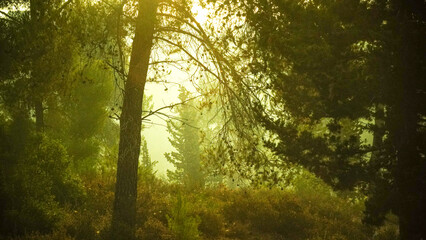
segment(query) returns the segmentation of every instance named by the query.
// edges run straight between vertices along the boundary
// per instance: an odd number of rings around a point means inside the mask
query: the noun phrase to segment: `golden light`
[[[204,24],[208,19],[208,13],[209,13],[208,9],[206,9],[195,3],[194,4],[191,9],[191,12],[195,15],[195,19],[201,24]]]

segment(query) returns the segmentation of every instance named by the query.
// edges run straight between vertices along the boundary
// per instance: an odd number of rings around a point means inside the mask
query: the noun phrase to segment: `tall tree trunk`
[[[419,151],[421,142],[419,134],[417,131],[417,114],[414,110],[412,104],[416,104],[412,101],[414,92],[404,91],[404,99],[399,108],[401,114],[398,131],[396,135],[396,138],[397,164],[395,168],[395,183],[398,196],[397,203],[397,213],[399,217],[400,233],[401,240],[415,240],[426,239],[426,232],[424,226],[426,215],[426,191],[425,186],[426,162]]]
[[[396,211],[399,218],[400,234],[401,240],[415,240],[426,239],[426,231],[424,225],[426,217],[426,162],[422,151],[424,140],[424,133],[418,130],[419,122],[419,107],[421,104],[416,98],[416,89],[413,79],[417,74],[407,72],[406,78],[404,79],[400,102],[395,108],[395,125],[396,127],[393,141],[396,148],[396,152],[397,162],[395,168],[395,183],[397,195],[397,207]]]
[[[135,231],[136,206],[137,190],[137,173],[141,142],[141,124],[142,102],[146,80],[150,54],[152,46],[157,7],[158,4],[156,0],[141,0],[139,3],[139,10],[133,43],[128,77],[125,86],[123,105],[120,121],[120,137],[117,170],[117,176],[111,230],[111,238],[117,240],[121,239],[125,240],[134,239]]]
[[[424,52],[424,25],[425,17],[419,13],[419,7],[424,6],[424,1],[418,0],[416,1],[398,1],[399,19],[400,23],[397,30],[401,38],[399,43],[399,67],[399,92],[395,96],[398,101],[394,108],[394,136],[393,140],[396,151],[397,162],[395,168],[395,183],[398,196],[397,201],[398,206],[397,211],[399,217],[400,227],[400,238],[403,240],[415,240],[426,239],[426,230],[425,226],[426,214],[426,164],[424,148],[424,126],[420,123],[424,106],[422,91],[424,94],[424,73],[425,75],[424,64],[425,59]]]

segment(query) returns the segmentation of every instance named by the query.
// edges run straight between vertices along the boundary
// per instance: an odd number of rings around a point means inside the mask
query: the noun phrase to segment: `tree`
[[[190,189],[203,187],[204,183],[203,173],[201,167],[200,155],[199,134],[198,124],[200,116],[196,108],[188,101],[191,97],[191,93],[181,86],[180,90],[179,99],[183,104],[175,107],[178,113],[177,119],[167,121],[167,126],[168,132],[172,135],[169,139],[170,143],[176,150],[176,152],[168,153],[165,154],[166,159],[176,167],[175,171],[168,170],[168,176],[171,181],[176,181],[182,183]]]
[[[111,228],[111,239],[133,239],[135,234],[136,205],[137,189],[137,173],[139,158],[141,139],[142,102],[147,75],[149,61],[154,33],[154,28],[156,21],[157,1],[140,1],[138,9],[139,13],[137,19],[128,76],[125,85],[123,104],[120,120],[120,135],[119,150],[117,168],[117,175],[114,204]]]
[[[425,112],[421,106],[425,99],[423,79],[425,74],[424,23],[425,2],[419,1],[317,1],[247,1],[233,5],[243,12],[249,33],[243,36],[245,59],[250,59],[249,72],[261,84],[266,101],[258,102],[258,119],[271,134],[265,143],[284,160],[302,165],[338,189],[361,187],[366,181],[368,196],[366,217],[378,224],[389,210],[399,215],[401,239],[418,239],[426,237],[421,225],[426,213],[424,206],[426,187],[422,179],[426,171],[424,142],[425,136],[424,122]],[[371,144],[363,143],[362,134],[367,132],[374,133],[375,141]],[[385,124],[376,124],[382,120]]]
[[[204,65],[202,59],[188,49],[190,39],[198,44],[197,50],[207,49],[206,53],[216,50],[202,27],[194,18],[189,10],[189,2],[184,1],[180,2],[166,1],[161,3],[160,13],[156,14],[158,3],[154,1],[139,1],[138,16],[136,20],[135,35],[132,46],[132,53],[124,91],[123,104],[120,120],[120,138],[117,168],[117,177],[112,224],[112,231],[111,236],[116,239],[133,239],[135,230],[135,209],[138,161],[140,150],[140,140],[141,120],[151,115],[158,113],[162,108],[156,110],[149,113],[142,118],[142,102],[144,87],[147,80],[147,73],[151,48],[155,39],[156,50],[162,50],[170,55],[180,51],[190,59],[186,62],[191,62],[215,77],[221,79],[210,67],[218,69],[213,60]],[[162,77],[157,68],[155,79]],[[161,19],[160,24],[156,25],[156,16]],[[171,36],[176,37],[178,41],[171,41]],[[216,57],[217,53],[213,52],[212,56]],[[167,60],[161,62],[171,62]]]
[[[44,105],[49,108],[45,112],[45,133],[57,139],[60,139],[63,145],[67,148],[67,152],[72,160],[74,168],[78,174],[85,175],[91,174],[94,177],[101,164],[101,152],[108,152],[115,148],[118,143],[117,139],[118,135],[118,125],[108,115],[114,105],[113,94],[113,73],[111,69],[105,69],[105,65],[99,60],[81,58],[82,61],[87,61],[84,68],[77,68],[70,77],[75,79],[73,84],[68,91],[67,95],[54,100],[48,99]]]
[[[0,34],[1,62],[7,63],[0,72],[0,89],[1,93],[0,110],[3,121],[0,123],[2,131],[0,152],[2,156],[0,173],[2,181],[0,189],[3,206],[0,211],[2,234],[22,234],[34,231],[44,232],[50,231],[60,219],[65,208],[75,207],[81,203],[84,193],[80,190],[80,173],[95,172],[100,162],[101,149],[107,151],[114,148],[116,136],[115,123],[106,117],[112,94],[112,72],[98,59],[88,58],[84,46],[95,48],[85,41],[78,41],[80,36],[88,33],[78,24],[89,15],[84,11],[90,8],[82,1],[38,1],[2,1],[0,5],[9,9],[5,16],[0,12]],[[12,10],[14,4],[18,4],[17,10]]]
[[[152,184],[152,183],[155,179],[156,170],[155,172],[154,167],[158,162],[156,161],[152,161],[151,157],[148,150],[146,138],[142,138],[142,150],[141,148],[142,153],[141,160],[138,171],[139,173],[139,179],[144,182],[148,184],[146,185]]]
[[[26,96],[34,108],[36,126],[38,130],[43,130],[44,126],[44,101],[56,91],[62,91],[66,89],[62,86],[67,84],[65,80],[71,80],[64,77],[65,73],[72,67],[72,55],[76,48],[75,41],[72,34],[70,20],[72,16],[67,8],[71,1],[65,3],[56,0],[48,1],[31,0],[29,5],[30,19],[23,21],[23,27],[20,31],[26,39],[20,47],[24,56],[24,62],[18,61],[21,73],[25,72],[29,79],[22,79],[27,85],[27,89],[32,92]],[[55,63],[60,63],[53,67],[49,67]]]
[[[155,114],[160,114],[161,108],[150,112],[141,118],[143,92],[147,77],[148,64],[152,64],[152,69],[156,70],[155,75],[150,81],[155,81],[165,76],[160,72],[165,72],[164,68],[155,68],[155,64],[184,62],[191,66],[195,66],[199,75],[203,74],[208,75],[219,81],[223,92],[222,101],[231,98],[241,99],[242,95],[234,92],[229,85],[242,83],[237,81],[231,82],[232,76],[236,75],[234,70],[222,51],[218,51],[218,46],[193,16],[190,10],[191,1],[162,1],[157,13],[157,2],[139,1],[138,16],[135,22],[135,35],[132,45],[132,53],[124,91],[123,104],[120,120],[120,139],[117,169],[117,177],[112,224],[112,238],[130,239],[134,236],[137,175],[137,166],[140,149],[140,140],[141,120]],[[150,53],[153,48],[167,55],[176,56],[175,53],[179,53],[180,59],[169,59],[149,62]],[[249,107],[244,105],[244,110],[248,113]],[[184,55],[189,59],[181,59]],[[125,71],[119,74],[126,75]],[[154,54],[153,59],[159,55]],[[159,21],[155,22],[157,16]],[[212,92],[217,93],[217,90]]]

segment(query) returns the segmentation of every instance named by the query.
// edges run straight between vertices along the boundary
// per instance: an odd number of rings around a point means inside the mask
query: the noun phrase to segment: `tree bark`
[[[397,213],[399,218],[400,236],[401,240],[415,240],[426,239],[426,232],[424,226],[424,222],[426,218],[426,195],[425,186],[426,162],[421,156],[419,149],[420,139],[417,130],[417,114],[413,108],[414,102],[411,101],[413,92],[404,91],[404,99],[399,108],[401,116],[399,124],[399,128],[395,138],[397,154],[397,164],[395,168],[395,183],[398,197],[397,202]]]
[[[425,226],[426,212],[426,165],[424,147],[425,134],[421,122],[424,105],[422,94],[425,91],[424,86],[424,47],[424,15],[419,14],[419,7],[424,6],[422,1],[397,1],[399,12],[399,23],[397,31],[401,37],[399,44],[398,65],[398,73],[399,82],[397,86],[399,91],[394,95],[398,101],[394,107],[394,120],[393,124],[394,128],[393,141],[396,152],[397,162],[394,171],[397,196],[396,201],[398,205],[396,211],[399,217],[400,233],[401,240],[415,240],[426,239],[426,230]]]
[[[141,138],[141,124],[142,102],[146,80],[150,54],[152,45],[157,8],[158,4],[156,0],[141,0],[139,3],[139,11],[136,24],[135,35],[132,46],[132,51],[128,77],[125,86],[123,104],[120,120],[120,137],[117,170],[117,177],[115,189],[115,195],[111,228],[111,238],[117,240],[121,239],[125,240],[134,239],[135,231],[136,208],[137,188],[137,179],[138,161],[140,152]]]

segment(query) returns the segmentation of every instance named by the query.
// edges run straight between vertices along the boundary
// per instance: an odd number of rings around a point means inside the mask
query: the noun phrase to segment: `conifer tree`
[[[157,162],[158,161],[152,161],[151,157],[149,153],[146,139],[142,136],[141,145],[141,158],[138,172],[139,174],[139,179],[147,183],[152,183],[155,178],[155,175],[156,171],[154,171],[154,167]]]
[[[168,176],[171,181],[176,181],[185,184],[187,187],[192,188],[200,187],[204,185],[204,181],[203,174],[201,170],[199,138],[199,132],[196,126],[199,119],[199,115],[196,108],[189,103],[188,102],[191,96],[190,92],[182,87],[180,90],[179,100],[184,103],[178,107],[177,106],[178,118],[174,120],[170,120],[167,124],[168,132],[172,135],[169,139],[170,143],[176,150],[175,152],[167,153],[165,155],[166,159],[176,167],[176,171],[168,171]]]

